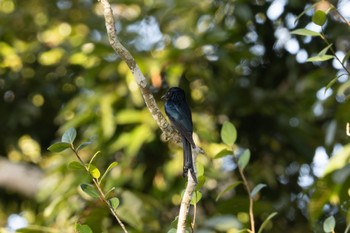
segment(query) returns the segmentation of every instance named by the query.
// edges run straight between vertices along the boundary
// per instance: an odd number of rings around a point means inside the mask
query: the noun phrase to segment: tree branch
[[[116,53],[118,55],[125,61],[132,73],[140,89],[146,105],[148,108],[152,116],[165,136],[166,140],[170,139],[178,143],[181,143],[181,138],[178,132],[169,124],[160,110],[155,100],[153,95],[149,89],[149,85],[147,81],[135,60],[130,53],[120,42],[117,35],[115,28],[115,24],[112,10],[108,0],[100,0],[103,6],[103,12],[105,19],[105,23],[110,44]],[[189,211],[191,199],[193,193],[196,187],[196,183],[192,178],[191,174],[188,174],[188,180],[186,189],[181,203],[178,222],[178,226],[177,233],[185,233],[186,229],[186,219]],[[201,148],[197,147],[193,152],[193,158],[194,166],[195,168],[195,163],[197,152],[203,153]]]

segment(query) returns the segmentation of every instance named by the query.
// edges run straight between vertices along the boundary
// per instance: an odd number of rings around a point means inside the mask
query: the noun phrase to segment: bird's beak
[[[163,100],[167,99],[166,98],[166,94],[165,94],[160,98]]]

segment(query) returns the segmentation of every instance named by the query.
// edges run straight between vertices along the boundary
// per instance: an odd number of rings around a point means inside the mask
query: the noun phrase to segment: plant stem
[[[125,226],[118,216],[115,209],[112,207],[106,198],[106,197],[98,181],[98,179],[94,178],[90,173],[88,166],[85,165],[85,164],[79,155],[77,151],[72,144],[71,148],[76,156],[80,162],[84,167],[92,179],[96,188],[98,191],[100,200],[106,204],[109,208],[111,212],[125,233],[129,233],[128,232]]]
[[[250,222],[251,228],[249,232],[254,233],[255,233],[255,224],[253,208],[253,203],[254,201],[252,197],[251,196],[251,190],[247,180],[244,174],[243,169],[241,169],[238,165],[238,169],[243,181],[243,183],[247,192],[249,196],[249,210]]]

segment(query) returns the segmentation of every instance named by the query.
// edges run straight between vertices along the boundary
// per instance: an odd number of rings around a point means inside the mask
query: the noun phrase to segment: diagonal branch
[[[169,124],[160,110],[156,102],[152,93],[150,92],[148,83],[142,72],[137,64],[135,60],[130,53],[120,42],[117,35],[115,28],[115,24],[112,10],[108,0],[100,0],[103,6],[103,10],[105,19],[105,23],[110,44],[116,53],[118,55],[125,61],[132,73],[140,89],[145,102],[151,114],[164,134],[167,139],[171,139],[179,144],[181,142],[181,138],[177,131]],[[195,182],[190,174],[188,174],[188,180],[185,192],[181,203],[179,215],[178,227],[177,232],[180,233],[186,233],[186,219],[189,211],[191,199],[193,193],[196,187],[196,183]],[[198,152],[203,153],[201,149],[197,147],[193,154],[193,158],[194,166],[195,168],[195,162],[196,156]]]

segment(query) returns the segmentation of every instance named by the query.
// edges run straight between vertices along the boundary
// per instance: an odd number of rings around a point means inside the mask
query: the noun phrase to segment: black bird
[[[171,87],[162,98],[166,100],[164,107],[165,107],[165,111],[171,123],[175,128],[180,133],[182,137],[183,149],[183,157],[184,161],[183,170],[183,177],[187,176],[189,170],[194,181],[197,183],[197,179],[193,165],[192,156],[192,148],[197,148],[192,138],[193,128],[192,118],[190,109],[186,101],[185,92],[181,88],[177,87]]]

